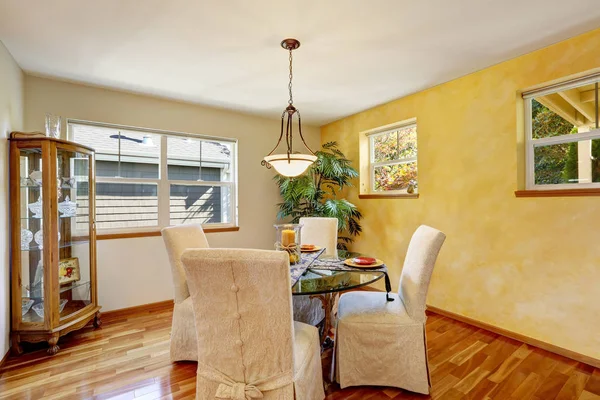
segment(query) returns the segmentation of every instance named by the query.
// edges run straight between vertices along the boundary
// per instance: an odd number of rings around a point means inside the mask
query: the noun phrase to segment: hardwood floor
[[[29,352],[19,357],[9,357],[0,371],[0,399],[81,399],[86,398],[109,399],[194,399],[196,363],[191,362],[171,364],[169,360],[169,335],[171,319],[171,307],[159,306],[131,315],[121,313],[105,318],[102,329],[88,328],[68,335],[59,342],[61,349],[56,356],[47,356],[44,345],[30,345]],[[398,389],[363,387],[340,390],[336,384],[329,386],[326,399],[441,399],[446,400],[463,399],[600,400],[600,370],[436,314],[430,314],[427,325],[430,366],[433,387],[431,396],[418,395]],[[324,364],[326,369],[330,361],[330,353],[324,353]]]

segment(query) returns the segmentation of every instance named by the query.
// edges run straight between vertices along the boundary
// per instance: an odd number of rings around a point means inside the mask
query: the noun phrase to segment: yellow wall
[[[521,187],[522,128],[517,116],[522,104],[518,91],[600,67],[600,29],[452,81],[351,116],[322,127],[321,142],[337,140],[350,159],[359,161],[359,132],[414,117],[418,125],[419,199],[396,199],[358,200],[358,188],[351,189],[347,196],[364,214],[363,233],[354,246],[354,250],[376,256],[387,261],[393,284],[397,285],[409,239],[419,224],[427,224],[446,232],[447,239],[437,263],[428,297],[428,304],[485,322],[599,359],[600,351],[600,197],[559,198],[515,198],[514,191]]]

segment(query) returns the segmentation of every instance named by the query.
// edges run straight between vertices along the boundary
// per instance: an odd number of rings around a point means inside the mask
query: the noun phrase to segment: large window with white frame
[[[369,141],[369,157],[370,193],[417,193],[417,130],[416,119],[394,125],[367,133]]]
[[[237,206],[236,141],[231,139],[202,136],[82,121],[68,120],[68,138],[96,150],[96,225],[99,232],[132,232],[154,230],[171,225],[199,223],[207,227],[231,227],[237,225]]]
[[[552,189],[567,189],[600,187],[600,133],[598,115],[599,110],[598,95],[598,85],[600,75],[596,74],[524,93],[526,133],[526,185],[529,190]]]

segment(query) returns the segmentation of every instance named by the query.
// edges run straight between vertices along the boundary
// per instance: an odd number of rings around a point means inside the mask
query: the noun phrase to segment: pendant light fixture
[[[300,47],[300,43],[298,40],[289,38],[282,41],[280,46],[289,51],[289,85],[288,83],[289,96],[288,105],[283,112],[281,118],[281,129],[279,138],[276,145],[266,157],[261,161],[261,165],[271,168],[272,167],[281,175],[289,177],[294,177],[300,175],[306,171],[308,167],[316,161],[317,157],[313,151],[307,145],[302,135],[301,118],[299,110],[293,106],[292,83],[293,74],[292,69],[292,62],[293,60],[292,51]],[[297,114],[298,124],[298,131],[301,141],[310,154],[305,154],[297,152],[293,152],[293,116]],[[273,154],[280,144],[283,138],[285,126],[285,140],[287,148],[286,153],[281,153]]]

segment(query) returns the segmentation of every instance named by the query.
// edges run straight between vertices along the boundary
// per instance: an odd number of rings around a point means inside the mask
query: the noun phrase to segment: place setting
[[[343,262],[346,266],[363,269],[372,269],[381,267],[384,264],[382,260],[376,258],[370,257],[358,256],[360,257],[349,258],[344,260]]]

